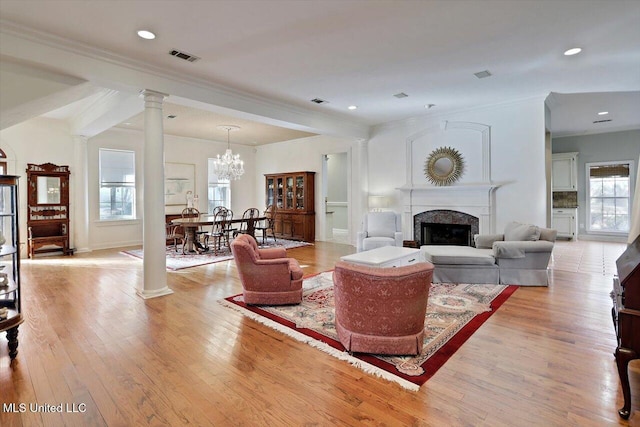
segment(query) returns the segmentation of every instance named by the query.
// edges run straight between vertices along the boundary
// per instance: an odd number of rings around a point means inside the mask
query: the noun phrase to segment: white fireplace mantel
[[[403,232],[406,239],[414,240],[413,220],[414,216],[420,213],[432,210],[450,210],[462,212],[479,218],[479,232],[484,234],[495,233],[496,212],[495,195],[496,190],[503,184],[499,183],[493,183],[491,177],[491,126],[481,123],[444,121],[437,127],[430,127],[409,136],[406,140],[406,164],[407,178],[405,186],[396,189],[402,192],[403,206]],[[477,173],[469,180],[477,180],[481,182],[460,182],[447,186],[437,186],[419,183],[417,179],[417,171],[413,168],[418,164],[413,161],[423,155],[425,146],[434,147],[445,145],[443,133],[456,133],[465,132],[465,141],[475,141],[477,152],[472,146],[466,145],[467,149],[477,154],[467,154],[468,161],[478,162]]]
[[[396,189],[402,193],[404,235],[406,240],[413,240],[414,233],[413,226],[413,216],[423,212],[433,210],[450,210],[462,212],[477,217],[479,221],[479,232],[483,234],[495,234],[495,192],[503,184],[499,183],[472,183],[447,186],[404,186]]]

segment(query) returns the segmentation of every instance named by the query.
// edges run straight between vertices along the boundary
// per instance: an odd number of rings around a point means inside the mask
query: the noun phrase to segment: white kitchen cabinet
[[[552,227],[558,231],[558,237],[562,237],[572,239],[576,239],[577,235],[577,209],[553,209],[552,214]]]
[[[571,152],[569,153],[554,153],[552,156],[552,185],[553,191],[577,191],[578,188],[577,183],[577,160],[578,152]]]

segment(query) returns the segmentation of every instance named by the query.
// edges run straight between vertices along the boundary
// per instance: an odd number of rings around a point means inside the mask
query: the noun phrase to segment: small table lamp
[[[379,196],[371,195],[368,198],[368,203],[370,211],[375,212],[379,212],[381,211],[388,206],[388,201],[387,197],[383,196]]]

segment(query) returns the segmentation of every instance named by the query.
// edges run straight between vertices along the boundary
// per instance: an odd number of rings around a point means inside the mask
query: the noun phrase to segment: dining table
[[[201,244],[196,237],[199,228],[205,226],[212,226],[215,222],[215,215],[203,214],[198,216],[178,218],[171,221],[172,224],[175,224],[183,227],[185,234],[185,253],[200,253],[207,252],[208,248]],[[255,239],[255,229],[256,223],[268,219],[264,216],[248,218],[234,218],[225,222],[233,224],[246,223],[246,233]]]

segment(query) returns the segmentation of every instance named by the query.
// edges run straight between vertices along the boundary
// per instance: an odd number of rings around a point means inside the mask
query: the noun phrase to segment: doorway
[[[348,152],[339,153],[327,154],[323,156],[323,192],[325,212],[325,227],[324,240],[337,243],[350,244],[349,240],[349,196],[348,175],[349,171]]]

